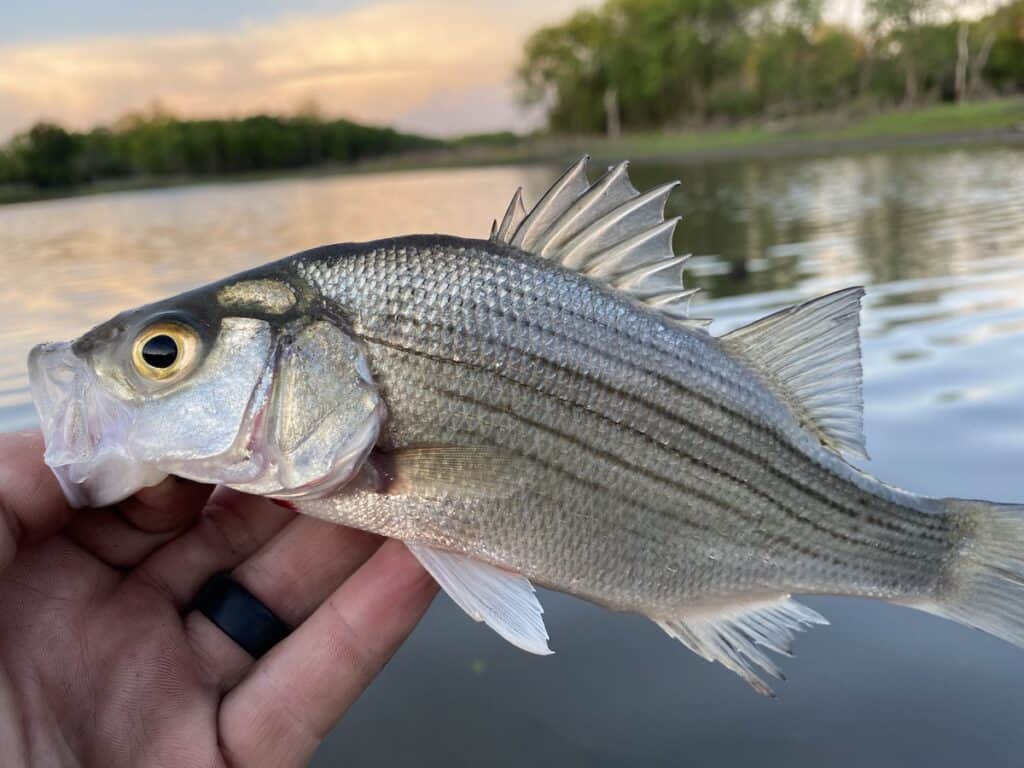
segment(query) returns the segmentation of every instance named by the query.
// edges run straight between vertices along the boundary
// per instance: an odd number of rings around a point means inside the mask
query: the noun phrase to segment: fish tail
[[[935,590],[927,599],[909,603],[914,607],[982,630],[1016,645],[1024,647],[1024,505],[1007,504],[951,499],[946,501],[948,513],[954,517],[959,533],[958,541]]]

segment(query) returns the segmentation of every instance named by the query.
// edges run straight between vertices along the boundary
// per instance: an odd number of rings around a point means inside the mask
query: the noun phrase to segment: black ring
[[[226,572],[214,574],[202,587],[193,602],[192,608],[205,616],[255,659],[260,658],[290,633],[291,629],[268,608]]]

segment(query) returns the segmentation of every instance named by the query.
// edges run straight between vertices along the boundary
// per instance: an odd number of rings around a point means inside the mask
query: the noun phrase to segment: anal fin
[[[828,625],[828,621],[815,611],[791,599],[789,595],[780,595],[774,598],[762,599],[755,602],[737,603],[696,610],[686,615],[671,619],[655,619],[656,623],[667,633],[707,660],[720,663],[740,676],[761,694],[774,697],[774,693],[759,675],[758,668],[773,678],[784,679],[776,664],[764,653],[764,649],[788,656],[792,656],[791,645],[796,633],[814,625]]]

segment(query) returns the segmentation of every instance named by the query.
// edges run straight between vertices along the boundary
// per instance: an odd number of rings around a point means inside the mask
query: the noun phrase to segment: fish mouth
[[[74,508],[105,506],[119,502],[141,489],[160,482],[167,474],[133,459],[125,450],[126,437],[134,418],[127,406],[104,391],[90,367],[74,353],[71,342],[56,342],[38,345],[30,352],[28,364],[31,392],[38,413],[46,447],[43,459],[52,469],[70,506]]]

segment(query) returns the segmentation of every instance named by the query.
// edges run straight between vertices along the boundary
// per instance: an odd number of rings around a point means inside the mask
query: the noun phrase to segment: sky
[[[575,8],[598,4],[598,0],[189,0],[143,2],[123,0],[0,0],[0,141],[44,118],[78,130],[110,122],[127,113],[159,106],[181,117],[241,116],[258,112],[293,113],[315,104],[321,113],[441,136],[506,129],[525,130],[541,124],[538,110],[525,110],[517,103],[514,73],[526,36],[538,27],[565,19]],[[834,17],[854,17],[862,0],[828,0]]]
[[[160,3],[119,0],[3,0],[0,15],[0,140],[44,118],[77,129],[88,128],[157,104],[179,116],[236,116],[258,112],[293,113],[314,104],[326,116],[340,116],[438,135],[533,127],[540,119],[538,112],[523,110],[516,101],[514,73],[525,37],[535,28],[560,20],[585,3],[580,0],[269,0],[182,0]]]

